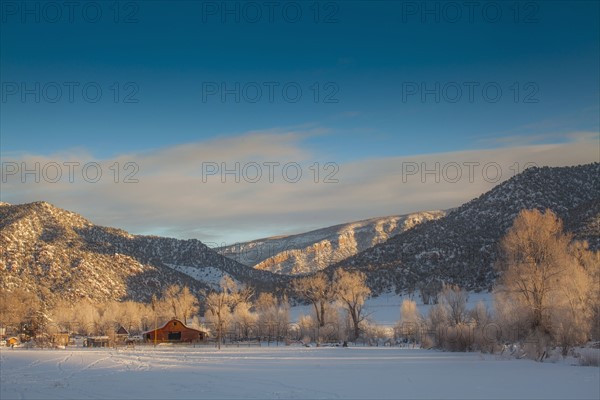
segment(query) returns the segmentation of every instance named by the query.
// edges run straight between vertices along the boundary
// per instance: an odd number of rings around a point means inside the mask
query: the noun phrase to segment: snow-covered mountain
[[[598,249],[600,244],[600,162],[581,166],[554,168],[545,167],[528,169],[473,200],[452,211],[442,218],[424,222],[382,243],[329,267],[328,273],[339,267],[362,270],[367,273],[370,285],[375,293],[390,290],[401,292],[439,286],[443,282],[452,282],[472,290],[490,288],[495,278],[494,264],[499,242],[521,209],[551,209],[564,220],[565,229],[574,233],[576,238],[589,240],[591,248]]]
[[[77,214],[60,209],[45,202],[37,202],[29,204],[11,205],[4,203],[0,204],[0,290],[9,290],[20,287],[38,293],[42,299],[87,297],[98,300],[115,299],[146,300],[172,283],[184,284],[196,291],[215,286],[223,275],[229,275],[238,281],[268,288],[286,278],[268,272],[254,270],[218,254],[197,240],[181,240],[151,236],[132,235],[122,230],[97,226]]]
[[[292,236],[260,240],[244,244],[244,249],[222,248],[221,252],[250,264],[247,257],[258,257],[254,263],[261,269],[250,267],[218,253],[197,240],[181,240],[151,236],[132,235],[122,230],[97,226],[79,215],[42,202],[18,205],[0,204],[0,290],[5,291],[21,288],[36,292],[42,299],[87,297],[98,300],[121,299],[147,300],[172,283],[188,285],[193,291],[214,287],[222,276],[229,275],[237,281],[255,286],[260,290],[284,291],[294,274],[311,273],[323,268],[330,273],[337,267],[366,271],[369,284],[375,294],[391,289],[400,292],[438,287],[443,282],[457,283],[470,290],[488,289],[495,279],[494,264],[499,240],[510,226],[518,212],[525,208],[552,209],[564,220],[566,230],[573,232],[575,238],[588,240],[591,248],[600,249],[600,162],[581,166],[560,168],[531,168],[445,215],[441,212],[421,213],[356,222]]]
[[[273,237],[246,242],[220,248],[216,250],[221,254],[253,268],[286,275],[298,275],[312,273],[318,271],[380,243],[425,221],[441,218],[445,215],[445,211],[428,211],[408,214],[369,219],[333,226],[295,235]]]

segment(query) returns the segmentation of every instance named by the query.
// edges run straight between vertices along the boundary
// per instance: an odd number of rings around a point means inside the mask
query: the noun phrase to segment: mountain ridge
[[[198,272],[208,267],[213,275],[215,269],[242,282],[269,287],[286,279],[263,271],[256,271],[219,255],[196,239],[180,240],[155,236],[133,235],[120,229],[95,225],[78,214],[55,207],[45,201],[18,205],[3,205],[0,210],[0,288],[8,290],[19,286],[35,292],[43,298],[54,298],[58,293],[68,298],[88,297],[99,300],[148,300],[153,295],[158,295],[170,284],[186,285],[195,291],[205,290],[215,286],[214,277],[208,281],[195,279],[189,275],[201,276]]]
[[[121,229],[98,226],[78,214],[58,208],[42,201],[20,205],[0,204],[0,289],[9,291],[20,288],[35,292],[43,299],[88,297],[99,301],[128,299],[146,301],[172,284],[188,285],[194,292],[214,288],[222,276],[228,275],[241,283],[277,293],[286,292],[295,277],[249,267],[223,256],[196,239],[182,240],[155,236],[133,235]],[[457,284],[470,290],[485,290],[490,288],[496,277],[494,267],[498,243],[521,209],[550,209],[563,219],[565,230],[573,233],[575,239],[588,241],[591,249],[600,250],[600,162],[581,166],[554,168],[530,168],[444,215],[431,215],[384,241],[339,261],[312,269],[309,274],[321,270],[331,275],[336,268],[364,271],[374,296],[386,291],[401,293],[419,291],[435,291],[444,282]],[[405,216],[393,216],[394,223],[386,226],[400,227],[416,213]],[[352,226],[355,233],[361,231],[358,222],[333,226]]]
[[[407,214],[372,218],[345,223],[317,229],[298,234],[269,237],[222,247],[217,249],[219,253],[255,269],[264,270],[283,275],[303,275],[319,271],[334,263],[380,243],[424,221],[443,217],[447,212],[435,210],[436,211],[424,211]]]
[[[582,231],[578,238],[593,239],[590,244],[592,249],[598,250],[598,229],[594,222],[600,218],[597,205],[600,201],[600,162],[578,166],[530,168],[457,208],[441,219],[425,222],[382,243],[327,268],[329,273],[338,268],[362,270],[368,274],[369,283],[375,294],[394,289],[397,293],[439,288],[442,282],[457,284],[471,290],[489,290],[496,277],[494,267],[498,242],[512,224],[513,220],[522,209],[550,209],[565,220],[580,207],[586,208],[589,214],[586,220],[592,229]],[[565,226],[569,232],[579,228],[567,220]]]

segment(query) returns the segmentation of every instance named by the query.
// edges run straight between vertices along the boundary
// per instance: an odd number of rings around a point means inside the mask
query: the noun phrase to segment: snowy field
[[[0,351],[0,399],[84,399],[143,398],[147,399],[284,398],[356,398],[363,399],[396,398],[493,398],[600,399],[600,369],[596,367],[582,367],[559,363],[538,363],[526,360],[504,360],[494,356],[484,356],[474,353],[455,353],[395,348],[330,348],[278,347],[228,348],[218,351],[212,348],[164,347],[159,346],[120,350],[92,350],[88,349],[44,350],[4,349]]]

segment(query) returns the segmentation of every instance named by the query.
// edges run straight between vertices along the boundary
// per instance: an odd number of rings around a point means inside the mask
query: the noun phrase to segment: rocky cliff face
[[[410,214],[371,219],[333,226],[301,234],[282,237],[268,238],[229,246],[218,249],[219,253],[258,270],[263,270],[285,275],[299,275],[312,273],[318,271],[380,243],[423,222],[443,217],[445,211],[430,211]]]

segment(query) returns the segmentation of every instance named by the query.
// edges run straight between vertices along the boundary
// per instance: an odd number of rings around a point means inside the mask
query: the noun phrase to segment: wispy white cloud
[[[597,104],[578,110],[563,115],[552,117],[526,124],[513,127],[512,129],[506,131],[494,132],[480,135],[473,139],[478,143],[484,146],[494,147],[499,146],[518,146],[534,144],[538,144],[553,143],[557,141],[568,141],[572,136],[581,137],[591,136],[597,138],[599,135],[598,130],[599,126],[598,115],[600,108]],[[583,126],[587,127],[587,131],[581,130]]]
[[[477,141],[480,143],[491,147],[504,146],[522,146],[551,143],[562,142],[584,141],[597,140],[600,138],[600,134],[596,132],[582,131],[576,131],[572,132],[550,132],[541,134],[529,135],[513,135],[497,137],[483,138]]]
[[[511,145],[492,149],[369,159],[343,163],[320,159],[319,149],[310,149],[305,143],[306,135],[320,134],[319,129],[311,130],[254,132],[236,137],[228,137],[166,148],[139,154],[125,154],[106,160],[93,159],[86,151],[47,155],[26,155],[2,158],[2,201],[17,203],[44,200],[63,208],[78,212],[99,224],[121,227],[134,233],[160,234],[182,238],[194,238],[216,243],[228,243],[270,234],[290,233],[358,219],[432,209],[452,208],[477,196],[530,165],[564,166],[598,161],[598,134],[591,132],[566,133],[559,144]],[[79,162],[73,169],[73,182],[69,182],[67,162]],[[39,163],[39,171],[23,175],[22,166],[33,171],[35,163]],[[62,178],[56,182],[56,164],[62,168]],[[99,179],[95,174],[100,168],[103,174]],[[223,166],[230,172],[223,174]]]

